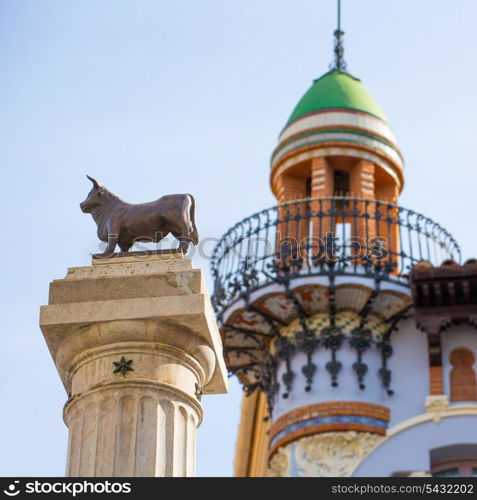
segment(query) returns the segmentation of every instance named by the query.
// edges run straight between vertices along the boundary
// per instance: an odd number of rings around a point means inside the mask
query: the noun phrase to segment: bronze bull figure
[[[180,242],[179,247],[186,254],[190,242],[197,246],[199,237],[195,224],[195,201],[193,196],[189,194],[176,194],[164,196],[153,202],[138,204],[131,204],[123,201],[91,177],[87,176],[93,183],[93,187],[85,200],[79,206],[84,213],[90,213],[97,225],[97,235],[100,240],[108,243],[104,256],[114,253],[117,244],[122,251],[127,251],[137,242],[158,242],[170,233]]]

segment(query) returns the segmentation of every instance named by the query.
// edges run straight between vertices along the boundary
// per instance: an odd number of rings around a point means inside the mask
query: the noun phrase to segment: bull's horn
[[[88,175],[87,176],[87,177],[93,184],[95,188],[100,188],[101,186],[101,184],[96,180]]]

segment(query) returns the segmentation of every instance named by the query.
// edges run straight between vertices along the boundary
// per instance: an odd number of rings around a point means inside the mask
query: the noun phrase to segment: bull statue
[[[186,254],[190,242],[197,246],[199,236],[195,224],[195,201],[193,196],[189,194],[176,194],[164,196],[153,202],[137,204],[131,204],[123,201],[93,178],[86,176],[94,184],[87,197],[79,206],[84,213],[90,213],[97,225],[97,234],[99,239],[108,244],[103,255],[110,255],[115,252],[116,244],[120,247],[121,251],[127,252],[136,242],[158,242],[170,233],[180,242],[179,247]]]

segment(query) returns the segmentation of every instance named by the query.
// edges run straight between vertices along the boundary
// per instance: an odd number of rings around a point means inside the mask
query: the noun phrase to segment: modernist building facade
[[[477,402],[475,364],[477,353],[477,262],[471,260],[462,265],[459,245],[447,231],[426,216],[398,206],[404,181],[403,156],[382,109],[356,77],[347,72],[342,59],[341,33],[337,30],[334,68],[316,80],[298,103],[282,131],[272,155],[270,181],[278,205],[239,222],[225,234],[215,249],[212,265],[215,287],[213,300],[224,343],[224,352],[229,373],[238,377],[245,390],[236,450],[235,471],[236,476],[310,476],[477,475]]]

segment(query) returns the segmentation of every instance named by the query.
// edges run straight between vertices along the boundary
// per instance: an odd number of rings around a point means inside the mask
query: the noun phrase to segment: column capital
[[[93,266],[69,268],[66,278],[53,281],[50,285],[49,304],[41,307],[40,326],[67,392],[70,393],[72,364],[80,361],[81,353],[88,354],[92,349],[107,350],[109,346],[124,342],[165,344],[171,349],[175,347],[191,356],[197,355],[203,360],[206,371],[203,390],[204,394],[223,393],[227,391],[227,373],[222,354],[222,343],[204,281],[201,270],[192,268],[191,262],[178,253],[151,255],[138,252],[132,256],[105,260],[93,259]]]

